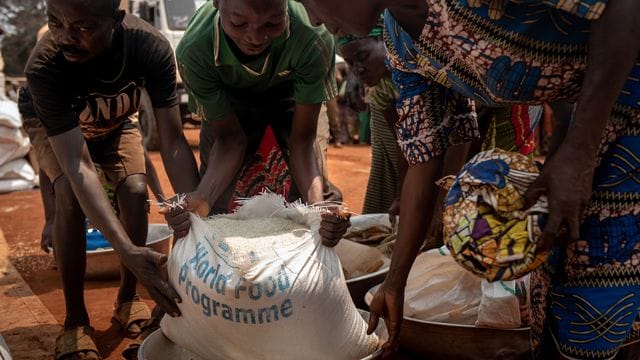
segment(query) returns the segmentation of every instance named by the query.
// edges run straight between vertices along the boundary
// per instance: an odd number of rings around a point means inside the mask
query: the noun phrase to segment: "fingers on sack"
[[[151,288],[147,288],[150,295],[159,307],[166,313],[173,317],[180,316],[181,313],[174,298],[170,292],[167,293],[161,290],[161,288],[155,286]]]
[[[341,239],[343,233],[335,233],[322,228],[318,231],[322,238],[322,243],[323,245],[328,247],[332,247],[336,246]]]

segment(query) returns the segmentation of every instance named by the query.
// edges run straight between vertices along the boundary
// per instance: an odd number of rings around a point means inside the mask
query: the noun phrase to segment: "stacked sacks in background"
[[[29,140],[22,130],[22,123],[17,104],[12,101],[0,98],[0,193],[29,189],[37,185],[37,178],[33,169],[25,157],[29,152],[30,148],[30,144]]]
[[[490,282],[516,279],[530,272],[544,262],[548,256],[548,251],[539,251],[537,242],[547,209],[546,197],[541,197],[536,204],[529,209],[523,209],[524,203],[523,195],[528,187],[536,178],[539,172],[538,167],[529,157],[516,153],[507,152],[499,149],[494,149],[477,154],[464,167],[458,176],[445,178],[440,181],[441,186],[448,190],[443,218],[444,234],[445,243],[456,261],[468,270]]]
[[[161,323],[162,332],[176,344],[206,359],[360,359],[374,352],[380,345],[376,335],[366,336],[367,325],[351,301],[339,259],[333,250],[322,245],[318,232],[321,220],[319,211],[302,206],[286,204],[281,196],[273,194],[264,194],[245,201],[232,215],[217,216],[206,221],[193,215],[190,233],[176,242],[168,263],[169,281],[182,297],[180,308],[182,316],[174,318],[164,317]]]

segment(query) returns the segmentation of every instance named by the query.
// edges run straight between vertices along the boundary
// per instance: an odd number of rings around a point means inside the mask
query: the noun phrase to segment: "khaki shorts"
[[[138,128],[125,126],[122,130],[117,130],[100,139],[86,141],[92,159],[98,171],[104,175],[101,180],[115,189],[128,176],[134,174],[146,174],[144,155],[141,135]],[[36,118],[26,118],[23,124],[31,143],[40,167],[50,179],[52,183],[64,174],[50,145],[45,129],[40,121]]]

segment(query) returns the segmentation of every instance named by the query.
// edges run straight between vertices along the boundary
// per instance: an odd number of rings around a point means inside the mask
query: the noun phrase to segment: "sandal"
[[[73,328],[74,329],[65,330],[56,338],[55,353],[55,359],[58,360],[68,357],[73,354],[84,353],[88,355],[93,352],[95,355],[95,359],[101,359],[101,358],[93,338],[94,330],[91,326],[86,325]],[[92,358],[86,357],[88,359]]]
[[[143,331],[146,326],[148,326],[151,319],[151,312],[148,306],[143,302],[136,298],[133,301],[119,304],[116,303],[113,315],[113,319],[119,323],[123,330],[125,337],[134,339],[139,336]],[[130,328],[133,323],[139,326],[140,330],[136,332],[132,332]]]

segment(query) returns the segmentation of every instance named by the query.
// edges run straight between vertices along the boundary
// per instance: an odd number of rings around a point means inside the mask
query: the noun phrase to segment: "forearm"
[[[47,221],[53,221],[55,214],[55,197],[53,189],[53,185],[51,181],[44,171],[45,170],[40,169],[39,174],[39,179],[40,191],[44,209],[45,219]]]
[[[202,198],[206,199],[209,206],[213,206],[218,199],[233,180],[242,166],[245,154],[247,142],[245,135],[241,133],[233,137],[217,137],[214,142],[209,155],[207,169],[200,182],[197,187],[196,191]]]
[[[318,116],[322,104],[295,104],[291,133],[289,138],[290,168],[293,179],[304,201],[308,204],[313,204],[324,200],[322,184],[323,182],[316,157],[323,155],[315,152],[315,146]]]
[[[158,130],[160,138],[160,150],[164,166],[175,193],[185,193],[195,190],[200,180],[194,155],[184,135],[178,105],[168,108],[155,108],[154,112],[158,126]]]
[[[640,49],[640,24],[632,14],[640,14],[640,3],[636,0],[619,0],[609,2],[603,16],[591,25],[589,41],[587,63],[587,68],[572,123],[569,127],[565,142],[578,147],[590,157],[595,159],[600,146],[601,138],[612,108],[635,61]]]
[[[321,156],[321,154],[315,154],[314,147],[315,138],[305,139],[291,139],[290,144],[290,163],[292,176],[301,194],[304,202],[311,204],[323,201],[322,179],[315,156]]]
[[[103,233],[114,249],[120,255],[125,254],[134,246],[127,235],[115,213],[100,181],[96,173],[87,148],[79,128],[75,128],[67,133],[50,138],[50,142],[63,171],[70,183],[77,199],[84,213],[99,230]]]
[[[396,160],[398,175],[396,187],[396,197],[400,197],[402,193],[403,186],[409,166],[407,161],[399,146],[396,143]]]
[[[176,135],[176,141],[168,146],[161,145],[161,154],[164,166],[175,193],[180,193],[190,192],[197,188],[199,180],[197,165],[192,151],[183,134]]]
[[[391,262],[390,269],[385,284],[398,288],[404,287],[410,270],[425,237],[434,213],[434,207],[438,191],[438,187],[435,183],[442,169],[444,154],[432,159],[425,163],[409,167],[403,186],[400,206],[401,218],[399,225],[398,235]]]

